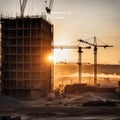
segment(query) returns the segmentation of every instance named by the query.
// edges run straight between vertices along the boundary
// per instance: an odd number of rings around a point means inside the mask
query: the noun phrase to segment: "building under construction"
[[[2,50],[2,56],[1,54],[2,60],[2,71],[1,69],[2,75],[1,77],[2,81],[2,94],[4,95],[20,97],[23,96],[41,96],[45,95],[49,92],[50,92],[52,87],[51,76],[51,63],[48,59],[48,57],[52,52],[51,48],[51,44],[53,40],[53,25],[51,24],[46,20],[41,17],[25,17],[23,18],[19,17],[17,18],[1,18],[1,30]]]

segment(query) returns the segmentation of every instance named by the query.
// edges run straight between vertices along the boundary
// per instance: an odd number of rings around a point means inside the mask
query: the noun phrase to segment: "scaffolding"
[[[1,49],[2,47],[1,60],[2,66],[1,70],[2,74],[1,78],[2,82],[2,94],[5,95],[18,97],[27,96],[43,96],[50,92],[52,88],[51,83],[51,65],[50,61],[47,60],[47,56],[52,52],[51,48],[51,44],[53,41],[53,25],[41,17],[36,17],[30,18],[32,17],[27,17],[25,18],[1,18],[1,38],[2,42]]]

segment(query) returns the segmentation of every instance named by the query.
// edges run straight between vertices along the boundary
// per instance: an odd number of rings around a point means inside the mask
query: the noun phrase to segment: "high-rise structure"
[[[53,41],[53,25],[51,24],[46,20],[41,17],[32,17],[34,18],[28,17],[24,17],[26,18],[1,18],[1,27],[2,53],[1,57],[2,65],[2,70],[1,68],[2,75],[1,80],[2,78],[2,94],[4,95],[20,97],[23,96],[41,96],[46,95],[49,91],[50,93],[52,85],[51,78],[51,63],[52,62],[48,61],[48,57],[52,52],[51,47],[52,49],[51,44]]]

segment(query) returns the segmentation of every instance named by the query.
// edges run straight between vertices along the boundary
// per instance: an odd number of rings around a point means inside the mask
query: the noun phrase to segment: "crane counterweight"
[[[54,2],[54,0],[50,0],[48,7],[46,7],[46,12],[49,14],[51,14],[51,10]],[[47,0],[45,2],[47,5]]]

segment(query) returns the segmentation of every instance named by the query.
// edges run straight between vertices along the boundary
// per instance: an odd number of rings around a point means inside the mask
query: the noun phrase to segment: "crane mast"
[[[24,17],[24,13],[27,1],[28,0],[23,0],[23,3],[22,0],[18,0],[20,1],[20,16],[23,17]]]
[[[94,44],[93,44],[81,39],[77,41],[93,46],[94,48],[94,85],[97,85],[97,55],[98,47],[102,47],[105,48],[109,47],[113,47],[114,46],[106,45],[97,45],[96,37],[94,37]]]
[[[91,49],[91,47],[90,46],[84,47],[79,46],[67,45],[56,45],[52,48],[57,49],[78,49],[78,64],[77,62],[78,66],[78,80],[80,85],[82,82],[82,52],[83,54],[82,49]]]

